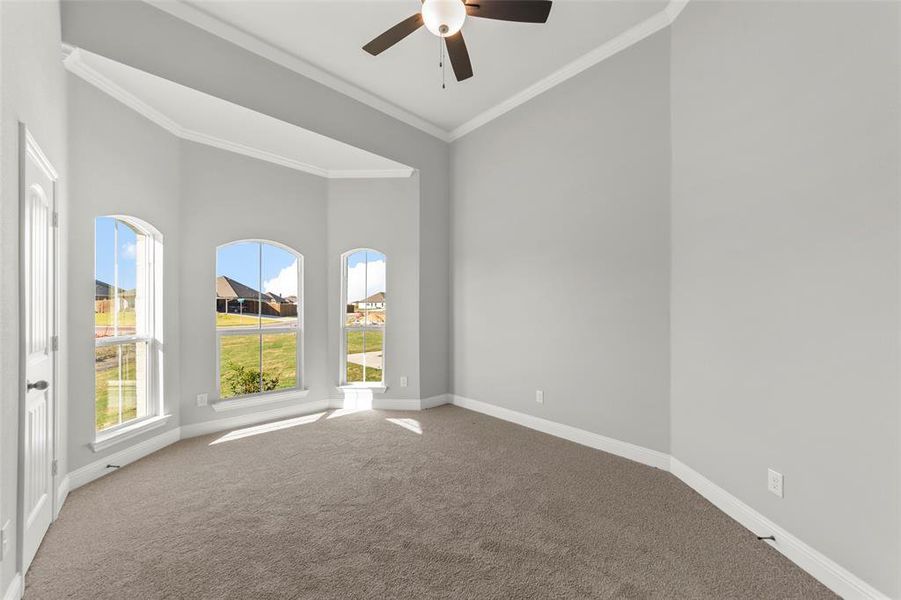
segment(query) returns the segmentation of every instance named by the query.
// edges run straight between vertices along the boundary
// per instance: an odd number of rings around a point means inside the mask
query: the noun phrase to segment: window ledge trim
[[[222,400],[216,400],[210,404],[214,411],[218,412],[238,409],[246,407],[253,407],[273,403],[307,398],[310,389],[295,389],[279,392],[273,392],[243,396],[237,398]]]
[[[95,435],[95,440],[89,444],[92,451],[96,453],[151,430],[161,427],[167,423],[172,416],[170,413],[164,415],[156,416],[143,419],[110,432],[102,432]]]
[[[385,393],[388,388],[382,384],[377,385],[338,385],[337,389],[341,391],[369,391],[373,393]]]

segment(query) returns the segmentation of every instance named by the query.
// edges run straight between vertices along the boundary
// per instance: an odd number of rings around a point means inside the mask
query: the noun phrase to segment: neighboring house
[[[102,281],[95,279],[95,312],[102,313],[112,311],[112,299],[117,292],[112,285]],[[119,311],[127,310],[131,305],[130,300],[134,300],[136,289],[126,290],[118,289],[119,301]]]
[[[95,300],[97,301],[106,300],[112,297],[113,294],[111,285],[99,280],[95,280]]]
[[[295,316],[297,312],[297,303],[273,293],[261,292],[226,276],[219,276],[216,280],[216,312],[239,314],[241,313],[254,314],[260,313],[268,316]]]
[[[364,299],[354,303],[356,310],[384,310],[386,305],[384,292],[378,292]]]

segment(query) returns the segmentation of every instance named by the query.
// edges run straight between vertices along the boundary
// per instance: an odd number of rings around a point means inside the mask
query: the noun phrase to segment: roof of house
[[[95,298],[111,298],[114,294],[114,285],[95,279]],[[122,297],[132,296],[136,294],[136,289],[122,289],[120,288],[117,293]]]
[[[364,299],[356,301],[355,304],[370,303],[385,303],[385,292],[377,292]]]
[[[216,289],[217,297],[224,298],[243,298],[254,299],[259,297],[260,292],[229,277],[225,276],[219,276],[216,280]]]
[[[216,291],[217,297],[226,299],[239,298],[255,299],[259,297],[263,300],[281,303],[289,303],[290,301],[276,294],[267,292],[262,293],[227,276],[219,276],[216,280]]]
[[[111,295],[112,286],[109,284],[99,280],[95,280],[95,297],[110,297]]]

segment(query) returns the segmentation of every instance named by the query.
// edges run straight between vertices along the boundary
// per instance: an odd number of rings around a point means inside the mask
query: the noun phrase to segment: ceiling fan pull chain
[[[444,65],[445,61],[444,56],[444,40],[442,37],[438,37],[439,43],[439,67],[441,68],[442,82],[442,89],[446,89],[445,82],[445,67]]]

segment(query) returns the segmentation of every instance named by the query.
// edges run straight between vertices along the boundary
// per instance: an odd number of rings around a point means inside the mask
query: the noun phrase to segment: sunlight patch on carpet
[[[416,419],[410,418],[386,418],[387,421],[400,426],[421,436],[423,432],[420,423]]]
[[[301,425],[312,423],[318,420],[327,413],[323,412],[264,424],[246,428],[235,430],[215,440],[209,444],[210,446],[225,442],[233,441],[252,436],[285,429]]]

